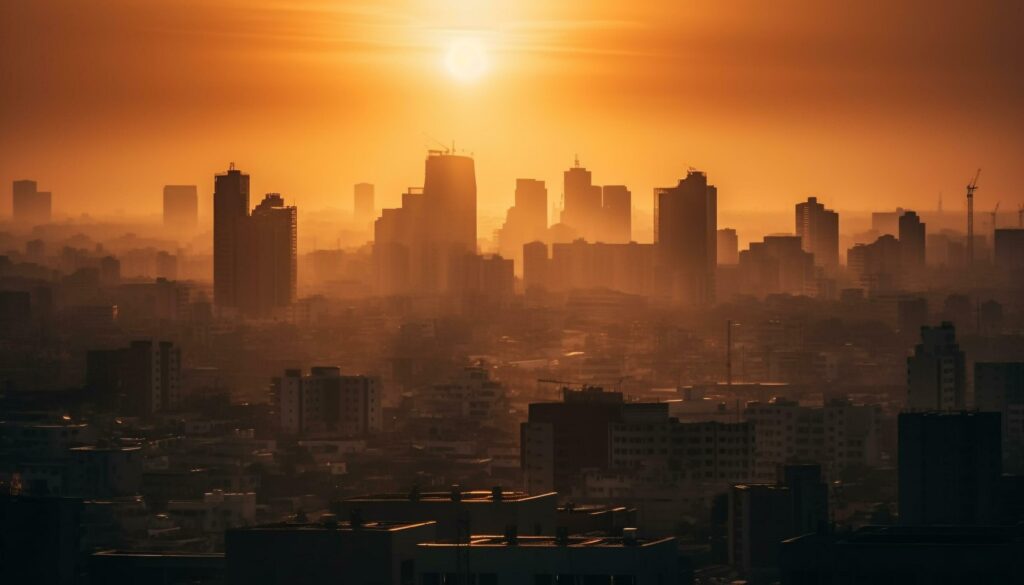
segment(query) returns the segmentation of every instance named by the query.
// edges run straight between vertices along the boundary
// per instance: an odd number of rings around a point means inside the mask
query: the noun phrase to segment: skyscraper
[[[829,268],[836,267],[839,261],[839,217],[837,212],[828,209],[814,197],[809,197],[806,202],[797,204],[795,209],[796,213],[795,217],[796,232],[801,238],[803,250],[814,254],[815,265]]]
[[[241,259],[244,252],[240,246],[244,223],[248,216],[249,202],[249,176],[236,169],[232,163],[227,172],[216,175],[214,190],[214,243],[213,247],[214,281],[214,303],[221,307],[238,307]]]
[[[163,221],[165,228],[193,230],[198,223],[198,204],[197,187],[193,185],[165,185],[163,191]]]
[[[476,184],[473,158],[439,151],[429,151],[425,167],[425,182],[422,190],[413,188],[403,195],[401,208],[384,211],[375,223],[374,259],[380,294],[438,294],[452,290],[453,280],[466,254],[476,254]]]
[[[369,222],[373,220],[375,213],[375,200],[374,185],[369,183],[358,183],[354,185],[354,196],[353,200],[354,216],[355,221],[361,223]]]
[[[914,211],[907,210],[901,215],[898,223],[902,262],[905,269],[912,272],[923,269],[925,265],[925,256],[926,226]]]
[[[470,157],[457,155],[439,151],[431,151],[426,161],[423,193],[433,229],[433,239],[460,255],[468,253],[475,253],[477,248],[477,195],[474,160]]]
[[[547,190],[544,181],[530,179],[516,179],[515,205],[508,209],[505,222],[497,234],[499,250],[503,257],[513,259],[517,272],[522,273],[522,257],[523,245],[529,242],[547,239]]]
[[[965,355],[956,342],[955,327],[951,322],[944,322],[938,327],[921,327],[921,343],[916,346],[913,356],[907,357],[908,371],[908,391],[907,408],[914,411],[957,410],[965,408],[965,382],[966,376]]]
[[[38,192],[36,181],[28,180],[15,180],[13,184],[12,204],[13,220],[17,223],[27,225],[39,225],[50,221],[52,209],[52,198],[50,192]]]
[[[714,277],[717,263],[717,189],[712,185],[708,185],[705,173],[693,169],[675,187],[655,189],[655,242],[658,276],[658,287],[661,294],[688,304],[708,304],[714,301],[715,289]]]
[[[285,206],[281,194],[269,193],[253,210],[244,231],[244,255],[242,259],[242,278],[245,285],[239,294],[242,307],[247,314],[254,316],[266,316],[275,309],[288,306],[295,300],[297,283],[297,262],[296,243],[297,233],[296,218],[297,214],[295,206]]]
[[[603,204],[602,210],[604,218],[602,232],[597,239],[610,243],[627,243],[631,241],[631,192],[623,185],[609,185],[602,188]]]
[[[592,175],[590,171],[580,165],[577,157],[573,167],[563,172],[563,184],[564,206],[561,216],[561,222],[573,229],[578,236],[590,241],[596,241],[600,231],[602,211],[602,188],[592,184]]]

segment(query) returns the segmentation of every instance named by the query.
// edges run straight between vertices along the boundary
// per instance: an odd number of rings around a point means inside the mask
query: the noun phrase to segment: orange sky
[[[998,199],[1007,210],[1024,201],[1024,54],[1022,2],[991,2],[984,6],[942,0],[895,2],[595,0],[431,1],[177,0],[7,0],[0,4],[0,177],[6,216],[11,179],[34,178],[53,193],[57,212],[157,213],[164,183],[196,183],[208,198],[213,174],[234,161],[253,176],[253,192],[279,191],[303,209],[351,206],[351,184],[362,180],[376,183],[380,205],[395,205],[404,187],[421,184],[423,158],[434,137],[476,154],[482,214],[498,215],[511,203],[515,177],[544,178],[553,196],[560,194],[561,173],[577,152],[598,183],[624,183],[633,190],[635,205],[650,208],[652,187],[672,184],[691,166],[705,169],[719,188],[721,210],[783,210],[812,193],[839,209],[933,207],[941,190],[949,210],[960,209],[963,186],[978,166],[984,167],[977,207],[988,210]],[[462,83],[443,69],[443,54],[455,39],[476,38],[487,50],[490,68],[477,82]]]

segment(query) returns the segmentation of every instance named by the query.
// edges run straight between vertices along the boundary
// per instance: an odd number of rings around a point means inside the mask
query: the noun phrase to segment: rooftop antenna
[[[235,170],[235,164],[234,162],[230,162],[229,165],[229,171],[231,171]]]
[[[1018,211],[1018,228],[1024,228],[1024,204],[1019,204]]]
[[[941,190],[938,199],[938,203],[937,212],[940,216],[942,214],[943,210],[943,198]]]
[[[973,202],[974,194],[977,188],[977,182],[980,175],[981,169],[979,168],[970,183],[966,186],[967,208],[967,258],[969,266],[973,266],[974,260],[974,232],[973,209]]]
[[[574,160],[574,166],[575,168],[579,168],[580,167],[580,163],[578,155],[578,153],[574,155],[575,159]]]

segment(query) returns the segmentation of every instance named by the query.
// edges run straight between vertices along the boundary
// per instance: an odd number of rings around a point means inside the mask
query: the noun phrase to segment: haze
[[[167,183],[198,184],[202,215],[208,215],[213,173],[235,161],[252,172],[255,192],[282,191],[306,213],[321,208],[349,209],[350,185],[363,180],[377,184],[378,206],[396,206],[403,189],[420,181],[423,150],[443,142],[475,156],[478,168],[481,226],[510,206],[516,177],[533,177],[555,184],[576,153],[601,183],[628,185],[640,210],[650,210],[652,188],[672,183],[690,165],[716,176],[723,216],[746,211],[779,212],[781,229],[788,229],[791,201],[817,193],[839,210],[888,209],[896,196],[903,205],[932,209],[943,192],[947,209],[962,209],[962,188],[977,166],[985,167],[985,189],[978,194],[978,209],[989,209],[998,200],[1014,207],[1024,174],[1018,155],[1024,145],[1022,9],[1020,3],[895,2],[870,7],[860,2],[593,2],[588,3],[415,1],[356,2],[184,0],[78,2],[45,0],[4,2],[0,11],[0,184],[35,176],[52,190],[57,213],[156,215],[160,208],[160,188]],[[468,83],[445,71],[445,51],[460,38],[472,38],[486,50],[488,70]],[[9,214],[10,195],[5,189],[0,207]]]

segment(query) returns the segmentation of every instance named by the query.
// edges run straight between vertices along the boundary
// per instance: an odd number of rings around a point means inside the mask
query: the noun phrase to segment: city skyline
[[[362,180],[376,184],[379,205],[393,206],[406,186],[416,183],[415,164],[422,150],[452,141],[478,158],[482,213],[499,217],[512,200],[514,179],[528,177],[553,182],[576,152],[603,184],[626,184],[640,209],[651,209],[650,192],[688,166],[699,167],[719,178],[724,210],[786,210],[790,197],[820,196],[838,211],[874,209],[896,194],[911,208],[932,208],[942,192],[949,210],[960,208],[961,190],[977,166],[987,168],[978,208],[1012,204],[1023,177],[1013,154],[1021,149],[1021,40],[1013,31],[1020,11],[995,2],[969,8],[907,1],[884,11],[870,7],[831,7],[797,1],[778,11],[746,1],[731,9],[707,3],[682,12],[659,2],[631,8],[598,1],[580,15],[555,5],[389,2],[377,6],[255,2],[242,14],[231,1],[186,4],[114,2],[87,12],[64,0],[4,5],[2,22],[25,24],[4,29],[2,59],[12,81],[0,95],[3,128],[0,184],[33,175],[55,193],[55,204],[72,215],[87,211],[155,212],[160,204],[139,197],[165,183],[199,184],[230,159],[258,171],[271,191],[293,192],[303,208],[343,207],[348,186]],[[489,64],[478,80],[465,82],[446,69],[452,48],[467,38],[481,45]],[[35,24],[66,32],[65,42],[45,45],[30,36]],[[276,81],[291,84],[288,93],[276,88]],[[104,149],[81,148],[101,139]]]

